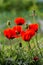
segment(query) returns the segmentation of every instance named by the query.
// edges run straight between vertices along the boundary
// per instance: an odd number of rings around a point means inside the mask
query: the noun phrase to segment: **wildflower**
[[[25,19],[21,17],[19,17],[14,20],[14,21],[17,25],[21,25],[25,23]]]
[[[20,35],[21,33],[21,37],[25,32],[26,31],[21,31]]]
[[[16,37],[20,37],[20,34],[22,30],[22,27],[20,26],[14,26],[13,29],[16,34]]]
[[[30,41],[31,38],[35,35],[35,31],[32,29],[30,30],[26,30],[22,35],[22,39],[25,41]]]
[[[33,29],[36,33],[38,30],[38,24],[30,24],[29,27],[29,29]]]
[[[29,41],[31,37],[30,38],[30,33],[29,32],[25,32],[22,36],[22,39],[25,41]]]
[[[31,37],[33,37],[35,35],[35,31],[32,29],[27,29],[26,32],[29,32]]]
[[[10,28],[9,28],[5,30],[4,31],[5,38],[6,36],[8,39],[12,39],[15,38],[15,34],[16,35],[14,31]]]

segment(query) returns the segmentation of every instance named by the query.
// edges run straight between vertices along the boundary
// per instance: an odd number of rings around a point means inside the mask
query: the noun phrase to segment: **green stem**
[[[31,53],[34,58],[34,56],[33,47],[32,49],[30,44]]]
[[[37,38],[37,33],[36,36],[36,40],[37,46],[40,52],[41,57],[42,57],[41,48],[40,50],[39,44]]]
[[[30,54],[32,60],[32,54],[31,50],[32,52],[31,46],[29,41],[28,46],[28,47]]]
[[[10,40],[10,48],[12,52],[12,40]]]
[[[3,41],[3,45],[2,46],[4,51],[5,41]]]
[[[35,51],[34,51],[36,56],[37,55],[39,54],[36,52],[39,52],[35,49],[37,49],[35,43],[35,37],[33,41],[34,43],[34,47]]]
[[[4,43],[3,45],[3,51],[4,49]]]

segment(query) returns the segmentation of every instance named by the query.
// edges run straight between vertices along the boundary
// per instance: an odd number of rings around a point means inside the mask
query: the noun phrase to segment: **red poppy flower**
[[[25,19],[20,17],[16,18],[14,21],[17,25],[21,25],[25,23]]]
[[[4,34],[8,39],[12,39],[15,38],[15,33],[11,28],[7,28],[9,29],[4,30]]]
[[[35,31],[32,29],[27,29],[26,32],[29,32],[32,38],[35,34]]]
[[[38,24],[30,24],[29,27],[29,29],[33,29],[36,33],[38,30]]]
[[[20,35],[21,33],[21,37],[25,32],[26,31],[21,31]]]
[[[28,30],[26,30],[22,35],[22,39],[26,41],[30,41],[31,38],[35,35],[35,31],[32,29]]]
[[[11,27],[11,34],[12,38],[16,38],[16,33],[15,32]]]
[[[36,61],[39,59],[36,55],[33,60]]]
[[[20,34],[22,30],[22,27],[20,26],[14,26],[13,29],[16,34],[16,37],[20,37]]]
[[[30,34],[27,32],[26,32],[22,35],[22,39],[25,41],[29,41],[31,38]]]

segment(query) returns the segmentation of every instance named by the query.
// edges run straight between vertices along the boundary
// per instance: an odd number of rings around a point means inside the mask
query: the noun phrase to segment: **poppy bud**
[[[9,26],[11,25],[11,24],[9,20],[7,22],[8,27]]]
[[[34,58],[34,61],[37,61],[39,59],[36,55]]]
[[[28,24],[27,23],[25,28],[27,29],[28,28]]]
[[[19,43],[19,47],[22,47],[22,43]]]

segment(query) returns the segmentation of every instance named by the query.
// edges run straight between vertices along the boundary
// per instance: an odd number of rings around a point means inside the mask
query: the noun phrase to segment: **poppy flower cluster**
[[[38,24],[30,24],[28,28],[25,32],[22,32],[22,39],[26,41],[30,41],[30,40],[35,34],[38,30]]]
[[[11,28],[9,28],[5,30],[4,31],[4,35],[9,39],[15,39],[13,38],[23,37],[21,38],[25,41],[29,41],[35,34],[38,30],[38,24],[30,24],[26,30],[25,31],[21,28],[23,27],[19,25],[23,25],[25,23],[25,19],[20,17],[19,17],[14,20],[17,25]]]

